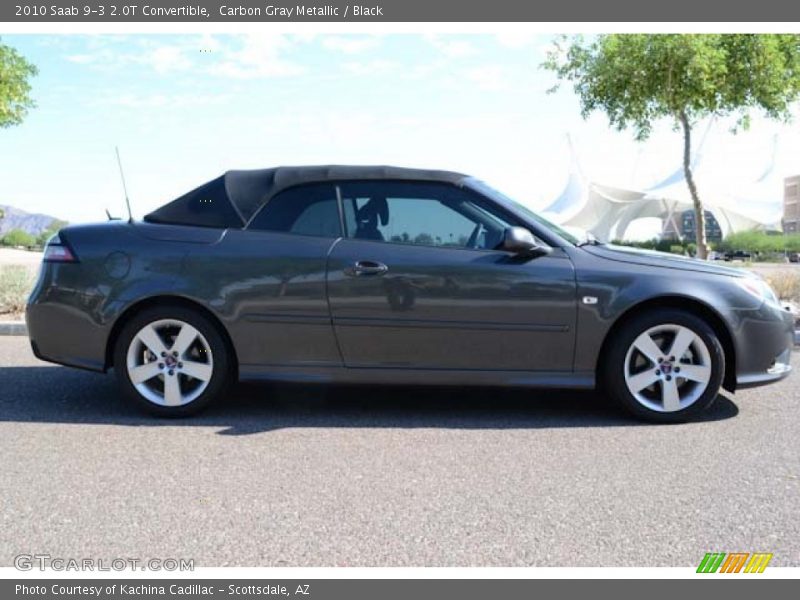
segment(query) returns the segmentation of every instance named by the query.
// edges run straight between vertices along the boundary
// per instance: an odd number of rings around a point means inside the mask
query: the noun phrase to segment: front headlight
[[[777,295],[768,283],[762,279],[757,277],[749,277],[736,280],[740,287],[758,299],[770,302],[776,305],[779,305],[779,300]]]

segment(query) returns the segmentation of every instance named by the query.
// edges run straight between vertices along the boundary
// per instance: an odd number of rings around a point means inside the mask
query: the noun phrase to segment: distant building
[[[680,220],[681,238],[688,240],[696,240],[696,230],[695,211],[691,209],[683,211],[680,215]],[[709,210],[705,210],[705,226],[706,238],[708,242],[713,242],[720,241],[723,237],[721,228],[713,213]]]
[[[783,217],[782,219],[783,231],[786,233],[795,233],[800,232],[800,174],[784,179],[784,186]]]

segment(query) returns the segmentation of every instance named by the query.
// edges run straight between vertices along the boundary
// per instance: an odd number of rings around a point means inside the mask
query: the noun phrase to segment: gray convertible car
[[[97,371],[114,370],[126,395],[158,416],[188,416],[220,398],[236,379],[325,382],[599,388],[637,417],[663,423],[693,419],[714,401],[719,392],[774,382],[789,374],[794,323],[766,282],[747,272],[680,257],[579,240],[480,181],[459,173],[385,167],[322,166],[230,171],[145,216],[142,222],[116,222],[66,227],[48,243],[39,279],[29,300],[26,317],[33,351],[40,359]]]

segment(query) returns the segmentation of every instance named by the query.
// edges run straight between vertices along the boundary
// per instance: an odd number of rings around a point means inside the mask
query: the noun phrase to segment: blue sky
[[[104,207],[121,216],[124,206],[113,146],[120,146],[134,212],[138,216],[228,169],[293,164],[353,163],[432,167],[464,171],[480,177],[535,208],[542,208],[561,193],[570,168],[569,133],[586,176],[606,184],[642,187],[667,175],[680,163],[681,141],[666,122],[645,145],[634,143],[631,134],[610,131],[602,114],[581,120],[576,97],[568,87],[547,95],[554,77],[539,68],[553,35],[260,35],[1,35],[3,43],[13,45],[41,69],[33,88],[38,105],[22,126],[0,131],[0,202],[78,222],[102,219]],[[757,119],[752,132],[732,138],[723,124],[714,128],[711,144],[719,172],[729,170],[746,179],[761,170],[773,139],[780,136],[780,177],[800,172],[800,136],[797,125],[770,125]],[[775,185],[775,200],[780,201],[781,190]]]

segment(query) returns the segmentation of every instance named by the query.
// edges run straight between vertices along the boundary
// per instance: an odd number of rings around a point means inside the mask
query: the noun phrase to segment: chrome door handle
[[[345,274],[352,276],[376,276],[385,274],[388,270],[387,265],[374,261],[363,260],[355,262],[354,265],[345,269]]]

